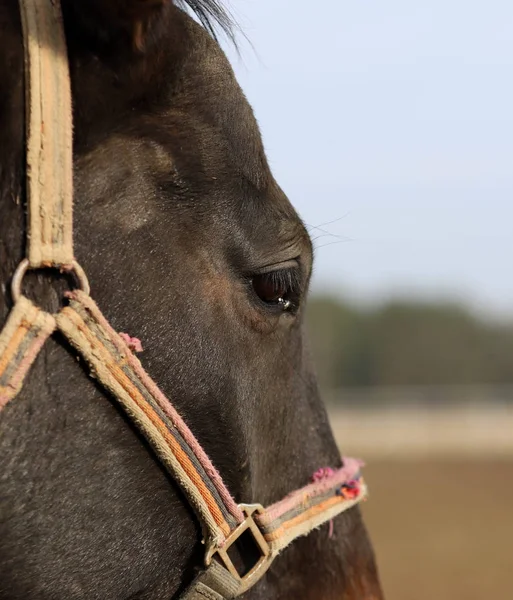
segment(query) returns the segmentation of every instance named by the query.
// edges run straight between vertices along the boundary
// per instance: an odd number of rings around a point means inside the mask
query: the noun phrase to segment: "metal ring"
[[[62,266],[60,270],[67,272],[72,272],[75,276],[79,284],[79,289],[89,296],[90,292],[90,285],[86,274],[84,270],[79,263],[74,259],[70,265]]]
[[[25,274],[28,269],[30,264],[28,259],[23,259],[18,266],[13,276],[11,284],[11,293],[14,303],[18,301],[21,295],[21,284]]]
[[[21,288],[22,282],[26,272],[32,268],[28,259],[24,258],[19,264],[13,276],[11,284],[11,294],[14,302],[16,303],[22,295]],[[89,296],[90,290],[89,282],[85,272],[77,261],[73,260],[70,265],[64,265],[60,267],[61,272],[69,272],[74,274],[81,290]],[[58,267],[50,267],[53,268],[60,268]]]

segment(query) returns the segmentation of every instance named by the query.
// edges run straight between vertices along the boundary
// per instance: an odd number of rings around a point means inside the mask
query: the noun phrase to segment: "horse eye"
[[[253,290],[260,300],[268,306],[283,311],[293,311],[298,308],[301,286],[299,269],[295,269],[287,268],[254,275],[251,280]]]
[[[252,279],[253,288],[258,297],[264,302],[270,304],[277,304],[287,293],[287,286],[285,282],[276,280],[278,279],[272,277],[270,273],[258,275]]]

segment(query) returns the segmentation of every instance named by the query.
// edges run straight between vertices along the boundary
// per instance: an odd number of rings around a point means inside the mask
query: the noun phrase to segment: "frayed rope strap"
[[[261,514],[257,515],[255,519],[270,546],[272,553],[276,555],[291,542],[298,537],[306,535],[313,530],[359,502],[367,496],[367,489],[360,470],[363,465],[362,461],[350,458],[343,458],[344,466],[338,470],[330,470],[316,481],[296,491],[277,503],[269,507]]]
[[[14,307],[9,316],[8,320],[0,334],[0,411],[20,391],[25,376],[46,340],[52,333],[57,325],[53,316],[37,308],[26,297],[21,297]]]
[[[350,458],[343,458],[344,466],[338,470],[326,469],[324,474],[316,481],[292,493],[281,501],[260,512],[255,519],[269,545],[270,554],[269,566],[278,554],[296,538],[307,535],[320,526],[363,500],[367,497],[367,489],[360,470],[363,465],[362,461]],[[180,600],[230,600],[238,597],[259,579],[249,583],[239,579],[214,561],[205,571],[201,572],[185,593]]]
[[[234,501],[208,457],[176,410],[144,370],[141,364],[118,333],[114,331],[91,298],[80,290],[68,294],[71,303],[56,316],[57,327],[84,358],[100,383],[110,391],[145,436],[160,459],[185,492],[205,529],[206,538],[222,548],[227,537],[246,517]],[[362,462],[347,458],[342,469],[328,474],[267,509],[256,514],[255,519],[274,556],[294,539],[307,533],[361,500],[367,491],[359,475]]]
[[[72,175],[72,129],[71,94],[68,61],[60,3],[53,0],[20,0],[20,9],[23,28],[25,55],[25,85],[27,94],[26,111],[27,145],[27,186],[29,217],[28,258],[31,267],[72,265],[74,258],[73,254],[72,199],[73,194]]]
[[[114,331],[91,298],[81,290],[67,293],[70,304],[54,317],[35,307],[30,301],[21,296],[0,336],[0,401],[2,406],[19,391],[24,376],[47,338],[57,328],[86,361],[93,376],[110,392],[148,441],[160,460],[182,489],[202,524],[207,548],[213,548],[207,568],[199,575],[183,598],[189,600],[235,598],[256,583],[279,553],[297,537],[305,535],[365,498],[367,492],[360,470],[362,463],[354,459],[344,458],[344,466],[338,470],[322,470],[313,482],[266,509],[260,507],[251,515],[235,503],[217,471],[196,439],[176,410],[145,371],[122,337]],[[224,566],[211,557],[228,549],[235,534],[250,526],[256,526],[264,544],[261,567],[249,578],[239,576],[230,563]]]
[[[97,379],[116,399],[145,436],[164,465],[179,484],[197,513],[207,538],[221,545],[227,535],[244,519],[244,515],[232,498],[211,462],[185,423],[171,404],[144,370],[123,339],[111,327],[89,296],[80,291],[69,293],[70,306],[63,309],[56,317],[58,328],[85,359]]]

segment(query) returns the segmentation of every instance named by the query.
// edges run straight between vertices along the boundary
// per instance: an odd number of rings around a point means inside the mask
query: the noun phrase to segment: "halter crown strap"
[[[360,471],[362,462],[344,458],[344,466],[337,470],[322,469],[309,484],[266,509],[259,505],[236,504],[209,458],[174,407],[149,376],[120,335],[114,331],[90,296],[87,278],[73,256],[72,231],[72,128],[71,89],[62,17],[59,0],[19,0],[22,17],[26,60],[27,94],[27,169],[29,220],[28,256],[19,266],[13,278],[13,294],[15,305],[0,335],[0,410],[20,392],[25,376],[47,339],[57,328],[86,361],[93,375],[121,406],[149,443],[156,455],[181,488],[202,525],[206,546],[205,567],[183,596],[183,600],[226,600],[240,596],[261,578],[281,550],[297,537],[305,535],[365,498],[367,493]],[[27,268],[44,268],[73,269],[82,289],[68,293],[69,304],[56,315],[51,315],[38,308],[22,295],[21,280]],[[229,549],[243,536],[251,536],[260,555],[246,573],[238,572],[229,555]]]
[[[72,207],[73,188],[72,173],[72,112],[69,68],[60,2],[49,0],[20,0],[20,6],[25,46],[27,151],[27,186],[29,217],[28,258],[31,269],[46,266],[60,267],[73,264]]]

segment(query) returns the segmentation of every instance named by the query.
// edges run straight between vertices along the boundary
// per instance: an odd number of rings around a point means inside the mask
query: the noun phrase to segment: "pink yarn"
[[[330,467],[322,467],[315,472],[312,477],[312,482],[316,483],[324,480],[334,475],[334,471],[335,470]]]
[[[291,493],[280,501],[267,508],[264,514],[258,519],[259,523],[265,525],[280,517],[285,513],[294,508],[302,506],[307,499],[319,495],[336,486],[341,486],[355,480],[355,477],[364,465],[363,461],[353,458],[343,457],[343,467],[336,470],[331,469],[328,467],[323,468],[320,478],[304,487]]]
[[[355,479],[350,479],[347,483],[342,485],[341,494],[347,499],[352,499],[357,497],[360,492],[360,488],[359,481]],[[335,473],[334,469],[330,467],[321,467],[312,475],[312,482],[315,483],[321,482],[333,477]],[[328,534],[328,538],[332,539],[334,535],[334,521],[332,518],[329,522]]]
[[[130,335],[126,333],[120,332],[119,335],[123,341],[127,344],[128,348],[133,352],[139,353],[143,351],[142,343],[139,339],[135,337],[131,337]]]

